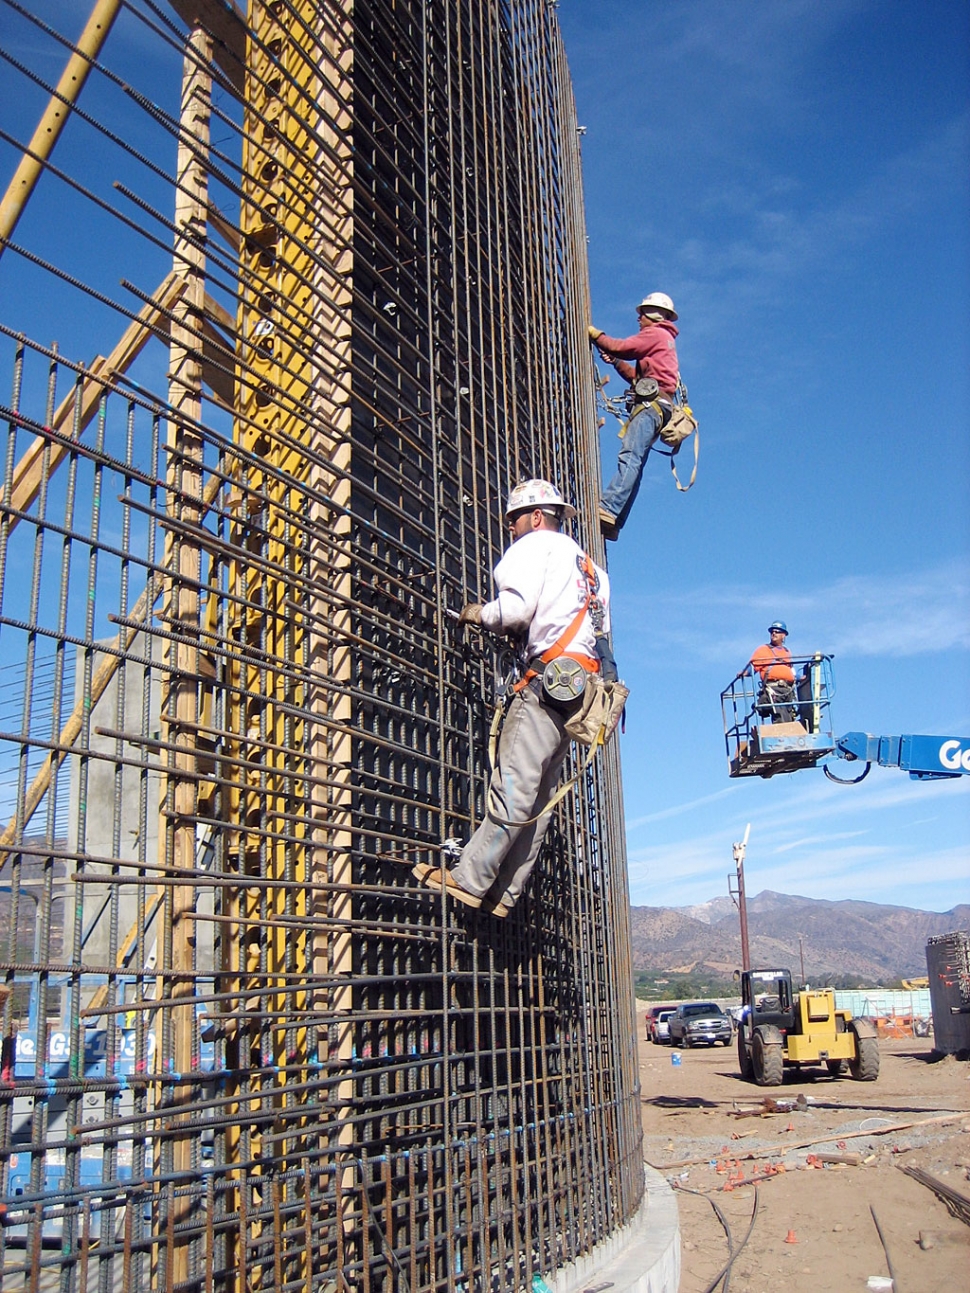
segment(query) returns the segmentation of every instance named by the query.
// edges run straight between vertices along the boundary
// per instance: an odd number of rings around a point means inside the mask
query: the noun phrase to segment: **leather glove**
[[[469,624],[481,626],[482,622],[482,606],[478,603],[469,603],[464,606],[460,612],[458,620],[459,624]]]
[[[591,324],[588,328],[588,334],[591,340],[595,342],[599,337],[603,335],[603,330],[597,328]]]

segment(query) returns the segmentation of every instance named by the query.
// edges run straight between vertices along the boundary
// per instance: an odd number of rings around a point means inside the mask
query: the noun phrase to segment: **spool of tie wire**
[[[634,383],[633,388],[634,393],[638,401],[648,402],[658,398],[660,391],[659,385],[655,379],[651,378],[640,378]]]
[[[587,671],[580,662],[568,656],[563,655],[547,663],[542,673],[542,685],[544,696],[554,703],[562,705],[578,700],[584,693],[586,685]]]

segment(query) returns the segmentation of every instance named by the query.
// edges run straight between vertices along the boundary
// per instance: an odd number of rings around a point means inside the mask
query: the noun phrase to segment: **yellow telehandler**
[[[741,975],[743,1008],[737,1032],[738,1055],[742,1076],[763,1086],[781,1085],[785,1066],[793,1067],[825,1065],[834,1078],[840,1076],[847,1068],[853,1079],[874,1082],[879,1074],[880,1054],[875,1026],[866,1019],[853,1019],[849,1010],[836,1009],[833,989],[804,989],[794,994],[790,970],[765,969],[744,971]]]

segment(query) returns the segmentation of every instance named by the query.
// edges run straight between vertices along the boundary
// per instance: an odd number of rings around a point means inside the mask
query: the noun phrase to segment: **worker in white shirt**
[[[493,572],[498,596],[487,604],[469,603],[462,610],[459,620],[525,641],[526,672],[517,684],[502,729],[488,793],[486,815],[451,871],[420,863],[413,871],[428,887],[445,891],[461,903],[504,918],[520,897],[540,849],[552,813],[542,814],[553,795],[569,745],[564,722],[581,702],[586,673],[600,671],[597,635],[609,633],[609,578],[560,527],[577,514],[555,486],[544,480],[530,480],[514,487],[509,497],[505,517],[513,542]],[[562,698],[563,688],[556,685],[550,695],[548,664],[556,659],[555,678],[574,676],[576,695]]]

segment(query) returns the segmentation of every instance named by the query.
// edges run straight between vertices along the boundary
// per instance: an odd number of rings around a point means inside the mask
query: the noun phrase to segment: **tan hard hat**
[[[644,311],[660,310],[666,313],[671,320],[676,320],[678,316],[671,298],[662,292],[653,292],[644,298],[637,307],[637,312]]]
[[[505,513],[506,522],[513,514],[536,508],[546,509],[559,508],[565,519],[574,519],[577,514],[576,509],[566,502],[558,488],[546,480],[532,479],[518,484],[512,489],[508,497]]]

